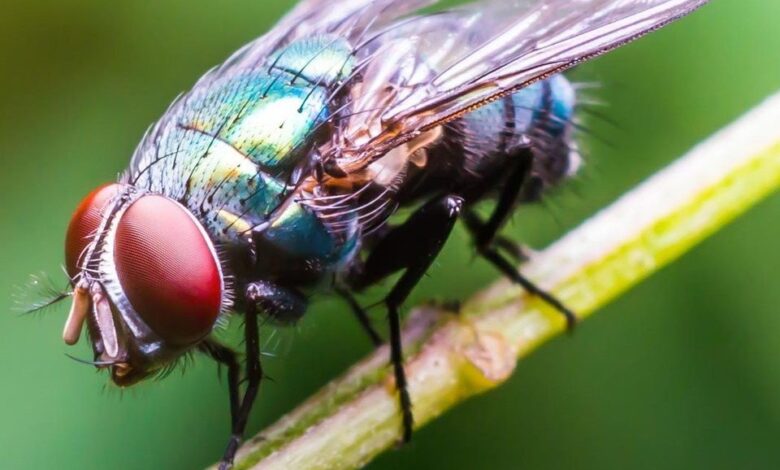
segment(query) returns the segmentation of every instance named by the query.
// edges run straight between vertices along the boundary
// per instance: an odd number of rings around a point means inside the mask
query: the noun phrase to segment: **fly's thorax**
[[[221,76],[219,70],[203,78],[193,90],[175,103],[139,146],[127,177],[137,185],[182,201],[216,239],[228,243],[237,242],[252,229],[269,222],[289,195],[296,169],[306,165],[312,149],[318,145],[324,137],[335,87],[340,79],[351,72],[354,60],[350,47],[344,39],[325,35],[294,42],[265,59],[264,66],[251,68],[244,72]]]
[[[288,194],[290,177],[295,169],[308,155],[310,134],[328,114],[323,105],[327,91],[292,85],[285,81],[276,81],[268,75],[245,82],[225,84],[233,91],[214,90],[201,101],[191,103],[193,110],[207,110],[213,101],[223,102],[224,117],[219,114],[203,116],[193,111],[177,121],[181,124],[169,128],[162,135],[158,145],[160,154],[177,156],[149,165],[138,184],[182,201],[202,222],[217,239],[227,242],[236,241],[238,233],[267,221]]]
[[[174,104],[139,147],[126,180],[139,186],[182,202],[201,223],[214,240],[227,247],[237,272],[251,276],[284,276],[291,271],[324,272],[335,267],[350,249],[351,238],[332,231],[325,221],[306,206],[297,202],[296,189],[298,176],[309,164],[311,153],[327,136],[327,124],[340,78],[351,73],[355,60],[345,39],[325,35],[294,42],[265,59],[265,66],[226,76],[206,76],[191,92]]]
[[[83,325],[87,323],[97,367],[111,367],[113,381],[119,385],[130,385],[161,368],[210,334],[220,316],[231,304],[229,288],[215,245],[203,227],[187,208],[170,198],[121,184],[111,184],[97,189],[85,199],[75,212],[68,230],[66,242],[66,268],[74,286],[72,307],[63,335],[67,344],[76,344]]]

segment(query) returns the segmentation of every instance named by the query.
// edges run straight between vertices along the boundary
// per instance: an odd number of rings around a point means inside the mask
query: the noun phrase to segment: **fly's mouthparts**
[[[127,363],[114,363],[113,366],[113,374],[118,378],[122,378],[128,375],[132,371],[132,367]]]
[[[97,282],[93,282],[90,287],[90,292],[92,299],[92,306],[96,322],[102,341],[105,353],[108,358],[113,359],[117,358],[119,351],[119,347],[116,328],[110,304],[101,285]]]
[[[63,339],[67,345],[75,345],[79,340],[84,323],[90,307],[90,301],[89,288],[85,281],[80,281],[75,287],[72,295],[73,299],[67,320],[66,321],[63,332]]]
[[[67,345],[75,345],[79,340],[86,319],[91,309],[95,323],[99,332],[103,350],[107,359],[114,360],[119,356],[119,346],[116,328],[110,303],[100,282],[90,282],[82,278],[75,287],[72,295],[73,299],[70,311],[63,330],[63,339]]]

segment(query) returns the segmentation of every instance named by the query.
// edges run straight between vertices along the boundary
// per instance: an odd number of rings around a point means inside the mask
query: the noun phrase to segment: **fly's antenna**
[[[27,315],[41,313],[56,305],[65,299],[70,297],[72,293],[69,288],[62,289],[57,287],[52,279],[47,274],[38,274],[29,276],[29,280],[25,284],[14,287],[14,292],[12,296],[14,300],[14,310],[23,315]]]

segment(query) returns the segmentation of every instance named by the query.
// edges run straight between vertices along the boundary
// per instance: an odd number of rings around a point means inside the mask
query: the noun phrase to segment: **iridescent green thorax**
[[[325,36],[293,43],[266,60],[264,64],[241,73],[220,77],[218,70],[205,78],[188,94],[175,104],[138,149],[130,176],[137,185],[179,200],[191,210],[216,241],[231,244],[248,238],[253,229],[275,247],[292,257],[311,258],[317,264],[334,264],[353,251],[355,241],[343,236],[333,236],[315,214],[292,200],[289,182],[294,169],[304,163],[314,145],[318,144],[318,133],[331,113],[328,104],[340,80],[351,72],[353,64],[350,46],[342,39]]]

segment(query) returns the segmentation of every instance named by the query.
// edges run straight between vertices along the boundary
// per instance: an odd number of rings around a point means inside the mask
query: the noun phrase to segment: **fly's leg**
[[[245,292],[246,303],[244,333],[246,362],[245,367],[245,380],[246,384],[243,397],[236,410],[232,424],[231,437],[229,441],[219,468],[225,470],[231,467],[236,452],[243,438],[248,420],[263,377],[263,371],[260,360],[258,310],[275,318],[282,319],[300,318],[305,310],[307,304],[305,298],[297,292],[283,288],[267,282],[256,282],[248,285]]]
[[[391,358],[402,415],[403,429],[403,442],[408,442],[411,438],[413,427],[412,407],[404,368],[399,308],[436,258],[450,234],[463,207],[463,201],[460,197],[449,195],[433,199],[415,212],[403,225],[393,228],[374,246],[358,278],[353,280],[353,288],[360,290],[403,268],[403,274],[384,300],[388,313]]]
[[[380,346],[384,341],[372,324],[371,320],[364,308],[360,305],[349,290],[338,286],[335,290],[337,294],[345,300],[363,329],[369,337],[373,345],[376,347]]]
[[[496,233],[493,240],[493,245],[499,249],[516,263],[521,263],[530,259],[530,250],[525,246],[509,238]],[[482,230],[485,224],[479,216],[474,211],[466,209],[462,215],[462,219],[469,233],[475,238]]]
[[[553,295],[538,287],[531,281],[518,272],[515,266],[504,258],[494,248],[488,248],[481,255],[512,281],[520,285],[527,291],[533,295],[536,295],[559,312],[565,317],[567,324],[567,328],[570,332],[575,326],[577,321],[577,315],[567,307]]]
[[[505,183],[496,205],[489,219],[479,227],[475,233],[475,242],[478,248],[488,247],[492,245],[499,231],[510,217],[516,205],[525,184],[527,182],[531,172],[533,159],[523,154],[522,158],[518,157],[516,162],[510,173],[506,179]]]
[[[572,330],[577,321],[577,315],[551,294],[540,288],[520,273],[513,264],[500,254],[497,248],[501,239],[497,237],[498,232],[510,216],[517,202],[530,175],[532,164],[532,158],[521,158],[517,163],[507,179],[495,208],[487,222],[481,222],[475,214],[469,213],[464,219],[467,227],[474,237],[475,242],[478,253],[511,280],[520,285],[530,293],[537,296],[561,313],[565,317],[568,329]]]
[[[300,319],[306,311],[308,306],[308,300],[305,295],[295,289],[281,286],[275,283],[266,281],[258,281],[249,284],[246,290],[247,303],[256,305],[264,315],[273,319],[276,323],[284,325],[293,325]]]
[[[235,426],[239,404],[239,391],[240,367],[238,357],[238,353],[232,349],[212,339],[207,339],[198,345],[198,350],[205,354],[219,364],[225,366],[227,370],[227,374],[229,390],[231,421],[231,427]]]
[[[260,359],[257,313],[257,307],[250,301],[245,312],[245,325],[244,329],[246,362],[245,371],[246,386],[243,397],[232,422],[231,436],[219,466],[220,470],[228,470],[232,465],[235,454],[243,438],[245,429],[263,374]]]

